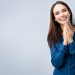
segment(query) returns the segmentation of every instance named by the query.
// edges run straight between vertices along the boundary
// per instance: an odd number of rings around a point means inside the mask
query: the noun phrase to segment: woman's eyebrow
[[[67,8],[63,8],[62,10],[67,10]]]
[[[61,11],[63,10],[67,10],[67,8],[62,8]],[[59,11],[58,9],[55,13],[55,14],[58,13],[59,13]]]
[[[61,8],[61,12],[63,10],[67,10],[67,8],[63,8],[62,10]],[[59,11],[58,10],[54,13],[58,13]]]

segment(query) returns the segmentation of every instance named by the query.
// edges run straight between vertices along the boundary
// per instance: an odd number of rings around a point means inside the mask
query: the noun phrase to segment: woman
[[[50,26],[47,38],[48,44],[50,48],[51,56],[51,62],[54,67],[54,70],[53,75],[75,75],[75,27],[72,22],[72,14],[71,10],[68,5],[64,2],[60,1],[55,1],[57,2],[53,4],[51,8],[50,17]]]

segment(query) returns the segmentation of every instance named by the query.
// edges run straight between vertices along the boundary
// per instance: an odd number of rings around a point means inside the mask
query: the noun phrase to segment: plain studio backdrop
[[[47,36],[48,32],[49,24],[50,8],[51,6],[56,0],[24,0],[0,0],[0,75],[52,75],[53,71],[53,67],[50,60],[51,59],[50,54],[50,50],[47,43]],[[75,0],[62,0],[69,4],[70,8],[71,8],[73,13],[73,18],[75,13],[74,7],[75,3]]]

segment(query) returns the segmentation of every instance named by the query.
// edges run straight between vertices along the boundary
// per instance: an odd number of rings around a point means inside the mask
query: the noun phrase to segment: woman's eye
[[[59,13],[60,12],[56,12],[55,15],[58,15]]]
[[[68,10],[64,9],[61,11],[65,12]]]

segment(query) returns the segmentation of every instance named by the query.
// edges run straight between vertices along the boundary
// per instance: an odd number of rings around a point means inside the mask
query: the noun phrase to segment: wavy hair
[[[47,37],[47,40],[49,47],[51,46],[57,42],[59,45],[59,42],[61,38],[62,30],[59,23],[56,21],[55,20],[54,13],[53,15],[53,10],[56,4],[61,4],[67,7],[67,8],[70,13],[70,21],[73,26],[72,21],[72,12],[68,5],[64,2],[62,1],[56,1],[52,6],[50,12],[50,20],[49,29]]]

